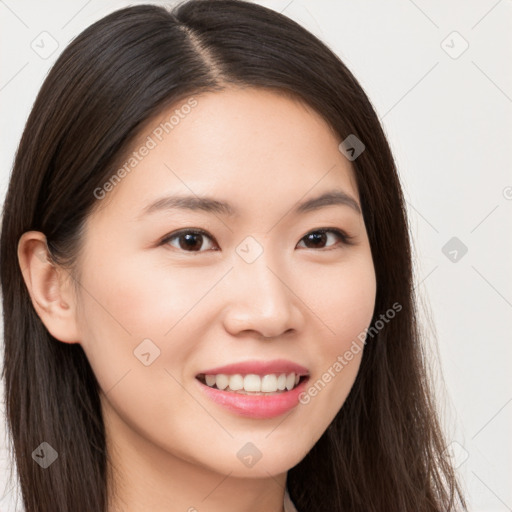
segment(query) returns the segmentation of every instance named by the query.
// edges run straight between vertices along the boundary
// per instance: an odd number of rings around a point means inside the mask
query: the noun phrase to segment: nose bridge
[[[234,266],[229,294],[230,302],[228,324],[237,329],[247,329],[256,330],[267,336],[278,336],[294,326],[294,312],[296,308],[294,296],[287,284],[288,279],[286,274],[283,270],[285,263],[283,259],[277,256],[278,252],[270,249],[269,244],[270,237],[247,237],[236,249],[237,254],[234,260]]]
[[[261,237],[257,240],[253,237],[247,237],[237,248],[237,253],[240,258],[237,258],[234,271],[238,281],[244,284],[245,293],[249,293],[252,301],[260,302],[261,299],[270,306],[272,303],[289,299],[286,287],[283,282],[286,276],[279,276],[281,270],[284,266],[282,260],[277,259],[276,252],[270,248],[270,237]]]

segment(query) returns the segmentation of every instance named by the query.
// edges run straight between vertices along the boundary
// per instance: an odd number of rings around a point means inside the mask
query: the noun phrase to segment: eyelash
[[[318,228],[307,233],[299,240],[301,241],[309,235],[315,233],[333,233],[339,237],[341,241],[341,245],[349,246],[354,245],[354,237],[349,235],[343,231],[336,228]],[[191,228],[178,231],[170,234],[166,236],[160,241],[159,245],[163,245],[167,244],[172,240],[186,234],[202,235],[213,241],[215,239],[205,231],[200,229]],[[186,253],[201,253],[207,251],[187,251],[180,248],[173,247],[173,248]],[[319,249],[321,251],[327,251],[339,248],[339,244],[333,245],[335,246]]]

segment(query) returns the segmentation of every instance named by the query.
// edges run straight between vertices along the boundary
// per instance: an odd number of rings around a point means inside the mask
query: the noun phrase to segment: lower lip
[[[210,399],[224,407],[230,411],[242,416],[261,419],[277,417],[293,409],[299,402],[299,396],[304,390],[309,379],[310,378],[306,378],[296,387],[292,390],[274,394],[262,395],[247,395],[231,391],[223,391],[209,386],[196,379],[202,390]]]

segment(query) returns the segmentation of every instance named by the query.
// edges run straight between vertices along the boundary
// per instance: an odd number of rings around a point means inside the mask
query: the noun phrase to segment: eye
[[[321,228],[310,232],[301,239],[301,242],[306,240],[306,248],[319,249],[332,249],[339,245],[353,245],[352,239],[353,237],[340,230],[336,229]],[[160,245],[168,244],[177,249],[187,252],[201,252],[205,239],[213,242],[213,238],[204,231],[200,229],[186,229],[171,234],[163,239],[160,243]],[[340,244],[332,244],[326,247],[322,247],[329,239],[329,234],[341,240]],[[175,240],[178,244],[173,244]]]
[[[204,252],[200,250],[203,245],[204,238],[211,240],[213,239],[202,230],[196,229],[186,229],[170,235],[162,240],[161,244],[169,244],[174,247],[181,249],[187,252]],[[178,248],[170,242],[176,239],[178,243]]]
[[[302,238],[301,243],[304,239],[307,243],[312,245],[312,247],[305,247],[316,249],[325,247],[319,247],[326,243],[328,239],[328,234],[334,234],[340,241],[341,239],[341,244],[347,245],[353,245],[352,237],[340,230],[336,229],[321,228],[314,231],[312,231]],[[327,247],[329,249],[336,248],[336,245],[341,245],[339,244],[334,244],[334,247],[332,245]]]

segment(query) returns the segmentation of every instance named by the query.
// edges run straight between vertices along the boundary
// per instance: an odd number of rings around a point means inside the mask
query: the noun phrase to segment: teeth
[[[260,376],[253,374],[249,374],[244,377],[243,382],[243,389],[246,391],[257,392],[261,392],[262,381],[260,377]]]
[[[277,389],[282,391],[283,390],[285,389],[286,385],[286,374],[280,374],[277,380]]]
[[[261,380],[261,391],[264,392],[275,392],[278,390],[277,383],[278,379],[276,375],[274,374],[268,374],[270,375],[265,375]]]
[[[243,375],[237,374],[233,375],[229,378],[229,386],[231,390],[236,391],[243,389],[244,384],[244,380],[242,376]]]
[[[286,384],[286,389],[289,390],[293,389],[293,388],[295,385],[295,374],[293,373],[291,373],[287,375]]]
[[[215,380],[215,383],[218,389],[222,390],[228,387],[229,383],[229,379],[227,375],[223,374],[218,374],[220,375],[212,376]],[[207,382],[208,385],[212,386],[212,385]]]
[[[262,376],[254,374],[248,374],[244,376],[240,374],[228,375],[224,374],[210,375],[205,375],[205,382],[210,387],[216,387],[221,390],[255,393],[274,393],[286,390],[292,390],[299,382],[300,376],[293,372],[288,374],[283,373],[279,374],[269,374]]]

